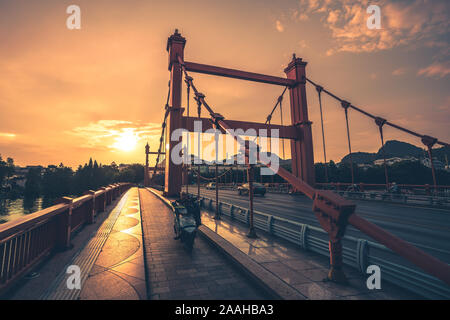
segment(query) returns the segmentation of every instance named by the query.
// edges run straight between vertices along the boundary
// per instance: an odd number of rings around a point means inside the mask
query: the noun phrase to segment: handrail
[[[37,223],[47,220],[60,213],[68,209],[70,205],[64,204],[57,204],[52,206],[34,213],[20,217],[12,221],[9,221],[0,225],[0,244],[5,239],[19,232],[24,231],[33,226]]]
[[[64,250],[71,247],[70,241],[76,230],[86,224],[93,223],[96,215],[101,212],[105,211],[107,205],[130,187],[131,183],[120,183],[107,186],[99,190],[73,199],[68,197],[57,199],[59,203],[45,209],[27,215],[0,225],[0,295],[4,293],[33,268],[50,254],[58,250]]]

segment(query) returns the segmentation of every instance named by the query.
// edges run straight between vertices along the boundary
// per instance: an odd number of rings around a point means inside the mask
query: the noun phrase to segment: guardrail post
[[[234,218],[234,205],[231,205],[230,210],[230,219],[233,220]]]
[[[107,188],[103,187],[99,189],[105,191],[102,194],[101,205],[100,209],[101,211],[99,212],[104,212],[106,209],[106,189]]]
[[[107,188],[107,205],[111,204],[112,200],[112,189],[111,185],[108,185]]]
[[[56,200],[54,204],[58,204],[62,203],[70,205],[69,206],[68,210],[63,212],[59,215],[58,222],[58,230],[57,241],[56,246],[58,250],[63,251],[71,248],[71,221],[72,211],[73,199],[69,197],[63,197]]]
[[[308,230],[308,225],[304,224],[301,225],[300,234],[300,245],[304,250],[308,250],[307,238]]]
[[[271,215],[269,215],[267,219],[267,232],[271,234],[272,234],[272,228],[273,216]]]
[[[92,195],[92,199],[89,202],[87,210],[88,210],[87,217],[87,223],[89,224],[93,224],[95,221],[96,208],[95,201],[95,191],[91,190],[84,192],[85,195]]]
[[[363,239],[358,239],[357,245],[356,248],[356,261],[358,269],[359,269],[362,274],[366,274],[366,270],[368,263],[368,249],[369,249],[368,245],[368,241]]]
[[[115,200],[116,199],[118,194],[117,191],[117,186],[118,188],[117,184],[113,184],[112,187],[113,188],[112,191],[112,200]]]

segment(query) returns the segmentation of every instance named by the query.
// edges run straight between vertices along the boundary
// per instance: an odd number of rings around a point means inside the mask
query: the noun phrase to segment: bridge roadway
[[[443,261],[450,263],[450,210],[379,202],[361,200],[355,202],[357,206],[357,214],[374,223],[395,235],[411,243]],[[312,211],[312,201],[307,196],[269,193],[262,197],[254,196],[254,210],[264,213],[319,227],[319,223]],[[237,190],[219,190],[219,200],[228,203],[249,209],[248,196],[239,196]],[[357,238],[369,239],[371,238],[351,226],[347,229],[346,234]],[[201,187],[201,195],[215,200],[215,190],[207,190]],[[189,188],[190,193],[196,194],[197,190],[195,185]]]

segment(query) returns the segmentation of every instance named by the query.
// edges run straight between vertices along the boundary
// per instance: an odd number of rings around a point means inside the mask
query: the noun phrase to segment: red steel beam
[[[293,87],[296,83],[295,81],[290,79],[262,74],[243,71],[239,70],[220,67],[208,65],[185,61],[184,63],[187,71],[206,74],[226,77],[257,82],[276,85]]]
[[[296,140],[301,139],[301,130],[294,126],[286,126],[271,124],[267,124],[255,122],[242,121],[232,120],[225,120],[230,128],[235,130],[240,129],[246,131],[249,129],[255,129],[258,135],[259,130],[263,129],[267,129],[267,137],[271,137],[271,130],[275,129],[279,130],[279,138],[286,139],[292,139]],[[215,127],[214,126],[210,118],[182,117],[183,128],[191,132],[195,131],[194,130],[194,121],[202,121],[202,130],[204,131]],[[225,130],[221,129],[222,133],[225,133]],[[250,134],[249,136],[255,136]]]

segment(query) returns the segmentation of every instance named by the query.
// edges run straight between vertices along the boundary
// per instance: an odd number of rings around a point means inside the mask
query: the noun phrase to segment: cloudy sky
[[[176,27],[187,39],[185,60],[281,76],[293,53],[307,61],[307,76],[338,95],[370,112],[424,134],[432,135],[448,142],[450,138],[450,39],[449,28],[450,2],[446,0],[422,0],[372,1],[290,0],[270,1],[240,0],[218,1],[89,0],[53,1],[0,0],[0,153],[3,158],[13,157],[18,165],[37,164],[63,164],[76,166],[92,157],[103,163],[144,162],[144,146],[147,140],[153,151],[157,149],[168,81],[166,40]],[[266,85],[194,74],[196,83],[214,109],[230,119],[263,121],[283,88]],[[340,160],[346,153],[344,113],[336,102],[324,97],[325,129],[329,159]],[[377,128],[372,121],[350,111],[350,128],[352,135],[353,150],[373,152],[380,148]],[[315,90],[308,86],[308,106],[313,125],[315,160],[322,161],[320,118]],[[69,30],[66,26],[66,9],[71,3],[81,7],[81,30]],[[381,29],[368,30],[366,9],[371,3],[381,7]],[[385,139],[399,139],[421,145],[419,141],[387,127]],[[288,107],[285,103],[284,124],[289,120]],[[273,120],[280,122],[278,112]]]

